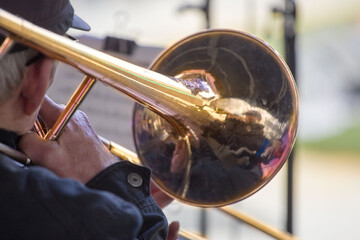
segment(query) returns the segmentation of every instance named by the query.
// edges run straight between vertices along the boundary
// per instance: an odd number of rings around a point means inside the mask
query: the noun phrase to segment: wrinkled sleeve
[[[103,190],[114,193],[127,201],[135,204],[140,211],[143,220],[143,224],[138,235],[140,239],[166,239],[167,231],[167,221],[163,213],[153,198],[150,193],[150,170],[147,168],[138,166],[128,162],[122,161],[108,168],[99,174],[86,185],[93,189]],[[114,178],[123,184],[119,184],[112,179]]]
[[[38,167],[32,167],[25,169],[14,166],[0,164],[0,173],[1,201],[0,212],[2,216],[0,227],[2,239],[130,239],[166,239],[167,231],[167,222],[163,213],[149,193],[149,181],[150,173],[148,169],[130,164],[126,162],[119,162],[106,169],[90,181],[86,186],[75,180],[60,178],[44,168]],[[127,179],[130,173],[136,173],[142,180],[141,186],[137,183],[135,188]]]

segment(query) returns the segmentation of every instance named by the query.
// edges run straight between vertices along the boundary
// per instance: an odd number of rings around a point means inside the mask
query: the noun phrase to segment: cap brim
[[[74,13],[71,27],[72,28],[85,31],[90,31],[91,28],[85,21],[75,14]]]

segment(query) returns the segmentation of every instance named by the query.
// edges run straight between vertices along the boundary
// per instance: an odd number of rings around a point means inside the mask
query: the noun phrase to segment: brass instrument
[[[34,25],[0,9],[0,28],[9,34],[0,49],[0,54],[4,55],[15,41],[27,45],[48,56],[73,66],[86,75],[67,106],[62,116],[47,135],[46,139],[56,139],[65,124],[96,80],[100,81],[124,93],[137,101],[133,115],[133,134],[138,156],[120,154],[124,159],[139,158],[142,164],[152,169],[154,181],[167,193],[182,202],[201,207],[217,207],[227,205],[246,198],[260,189],[277,173],[284,164],[290,153],[294,144],[298,125],[298,94],[292,75],[283,59],[266,43],[249,34],[230,30],[209,30],[192,35],[176,43],[164,51],[153,64],[150,70],[134,65],[65,38]]]

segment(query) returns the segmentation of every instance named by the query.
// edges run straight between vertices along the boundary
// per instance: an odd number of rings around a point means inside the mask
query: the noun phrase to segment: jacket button
[[[135,173],[130,173],[127,178],[128,183],[132,186],[135,187],[140,187],[142,184],[143,180],[139,174]]]

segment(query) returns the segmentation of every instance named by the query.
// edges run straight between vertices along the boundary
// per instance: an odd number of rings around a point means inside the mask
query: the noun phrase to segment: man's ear
[[[39,108],[45,95],[49,85],[49,79],[53,77],[52,75],[53,73],[54,60],[47,58],[45,58],[32,64],[26,68],[23,81],[21,87],[21,95],[24,101],[24,112],[28,115],[30,115]]]

